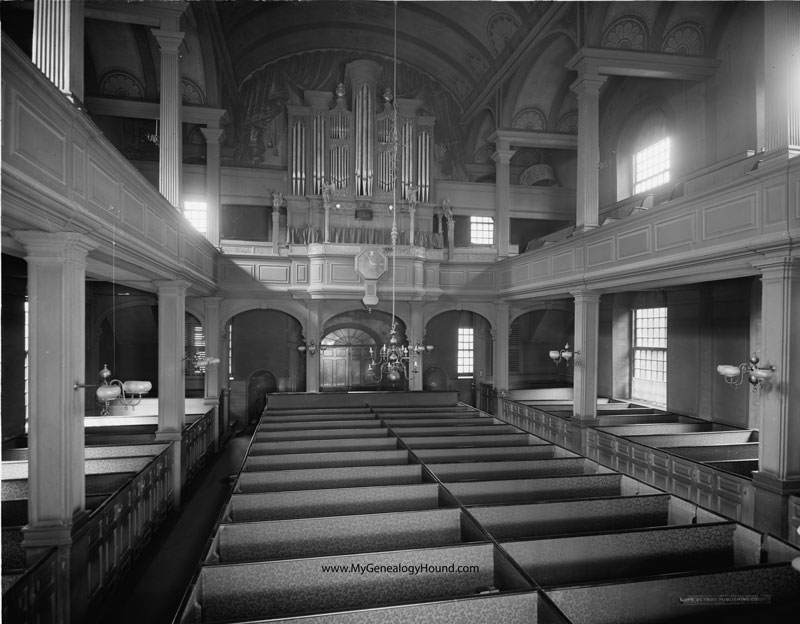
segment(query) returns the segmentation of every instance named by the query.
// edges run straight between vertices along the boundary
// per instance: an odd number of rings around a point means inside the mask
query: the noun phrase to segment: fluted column
[[[764,49],[765,149],[767,158],[784,156],[800,152],[800,34],[800,3],[794,2],[764,2]]]
[[[207,151],[206,164],[206,192],[207,214],[207,231],[206,236],[213,246],[218,247],[220,238],[220,192],[221,158],[220,144],[224,130],[216,128],[200,128],[206,140]]]
[[[498,146],[492,157],[496,164],[496,212],[495,245],[498,250],[499,257],[507,257],[509,253],[510,223],[510,162],[515,153],[514,150]]]
[[[184,33],[175,31],[158,30],[154,29],[153,33],[160,47],[161,59],[159,154],[159,191],[176,208],[181,208],[182,170],[182,152],[181,77],[179,48],[184,38]]]
[[[220,364],[211,364],[206,367],[205,376],[204,404],[214,406],[215,410],[214,429],[215,450],[218,450],[220,436],[219,413],[219,401],[221,385],[221,339],[222,329],[220,325],[220,297],[204,297],[205,318],[204,325],[206,358],[220,358]],[[223,433],[227,432],[227,423],[223,423]]]
[[[158,292],[158,348],[159,366],[158,377],[159,381],[158,394],[158,429],[156,433],[156,440],[174,442],[173,499],[175,509],[180,509],[182,480],[181,449],[182,432],[185,419],[185,375],[183,361],[185,354],[185,298],[189,283],[182,280],[166,280],[154,282]]]
[[[574,407],[573,422],[596,419],[597,413],[597,375],[599,331],[599,312],[600,292],[583,290],[572,293],[575,304],[574,327],[574,344],[573,349],[575,353],[571,364],[574,368],[573,377]]]
[[[34,15],[32,60],[61,92],[82,102],[84,95],[84,2],[60,0],[34,0]]]
[[[797,381],[800,370],[800,257],[780,257],[756,264],[762,274],[761,344],[756,353],[760,358],[759,367],[775,366],[772,378],[763,382],[759,394],[760,423],[759,438],[759,470],[752,475],[755,488],[755,524],[757,528],[788,539],[787,498],[789,494],[800,492],[800,421],[797,417],[800,412],[800,385]]]
[[[577,80],[570,87],[577,94],[578,104],[578,140],[577,163],[577,200],[576,227],[581,230],[596,228],[599,222],[599,91],[606,80],[606,76],[581,71]]]
[[[85,607],[79,598],[72,599],[71,587],[81,587],[81,578],[72,578],[70,574],[72,534],[77,518],[85,509],[85,484],[84,437],[85,392],[74,384],[84,382],[86,338],[85,333],[85,274],[87,253],[97,245],[78,233],[47,233],[35,231],[15,231],[12,235],[25,247],[28,273],[29,319],[29,398],[28,524],[23,530],[23,545],[29,565],[35,562],[45,551],[54,546],[58,548],[56,572],[57,596],[53,617],[59,621],[70,621],[70,612],[80,615]]]

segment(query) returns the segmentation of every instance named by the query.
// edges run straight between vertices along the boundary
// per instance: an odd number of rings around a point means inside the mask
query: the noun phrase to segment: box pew
[[[572,475],[526,479],[516,479],[447,483],[447,490],[464,505],[493,504],[516,502],[530,502],[637,495],[642,491],[652,492],[653,488],[619,473],[608,474]]]
[[[530,590],[531,586],[492,544],[472,544],[458,546],[345,555],[229,565],[221,564],[202,567],[179,623],[245,621],[321,613],[478,596],[484,591],[508,591]]]
[[[256,431],[253,439],[257,442],[279,442],[297,440],[317,440],[343,438],[374,438],[387,437],[390,433],[388,429],[379,424],[378,426],[368,427],[360,426],[356,427],[329,429],[320,428],[296,430],[270,431]]]
[[[704,464],[715,469],[731,473],[748,478],[752,478],[752,473],[758,470],[758,459],[740,459],[738,460],[716,461],[705,461]]]
[[[548,459],[568,457],[579,457],[576,454],[556,445],[542,443],[523,446],[513,446],[450,448],[419,448],[413,451],[417,458],[426,463],[443,463],[461,461],[467,462],[476,461],[505,460],[529,460]]]
[[[446,411],[438,412],[421,412],[417,411],[399,412],[388,413],[382,412],[377,413],[376,416],[385,422],[408,420],[415,422],[424,422],[430,420],[443,420],[446,424],[461,420],[478,418],[491,419],[492,417],[484,413],[477,410],[464,410],[455,412]]]
[[[613,435],[625,437],[644,435],[660,435],[690,433],[697,433],[732,430],[732,428],[722,425],[718,425],[708,422],[674,423],[670,423],[650,422],[652,423],[617,425],[607,425],[595,427],[600,430]]]
[[[419,427],[443,427],[481,425],[491,425],[506,424],[501,421],[488,417],[483,416],[467,417],[456,417],[452,416],[443,418],[435,417],[416,417],[412,418],[403,416],[402,418],[388,418],[382,417],[382,422],[387,426],[392,428]]]
[[[755,622],[795,622],[800,605],[800,575],[787,564],[781,563],[721,572],[684,574],[650,579],[551,589],[546,593],[572,624],[652,624],[675,621],[700,623],[717,622],[728,624],[751,624]]]
[[[248,452],[249,456],[308,453],[327,452],[335,452],[393,450],[399,448],[396,437],[369,438],[314,439],[268,442],[261,439],[253,439]]]
[[[289,470],[277,470],[253,472],[241,472],[234,487],[235,493],[251,493],[293,490],[322,489],[382,485],[393,485],[419,483],[423,482],[423,470],[421,464],[408,464],[406,465],[377,465],[366,468],[362,466],[348,466],[332,468],[316,468]]]
[[[375,408],[396,407],[446,407],[458,405],[458,393],[454,391],[427,391],[423,392],[381,392],[359,393],[268,393],[266,397],[267,401],[266,410],[302,409],[326,409],[371,407]]]
[[[409,464],[409,451],[400,449],[398,450],[377,450],[286,454],[266,455],[253,455],[246,458],[243,468],[244,471],[286,470],[292,470],[308,468],[330,468],[350,466],[371,466],[405,464]]]
[[[759,442],[747,442],[747,443],[704,446],[670,447],[669,452],[672,454],[681,456],[694,461],[703,462],[738,460],[758,460]]]
[[[395,550],[448,546],[464,543],[489,541],[486,534],[479,529],[471,519],[456,508],[440,508],[427,510],[374,514],[226,524],[219,525],[204,562],[206,565],[236,563]]]
[[[260,424],[271,423],[286,423],[301,422],[350,420],[367,421],[374,420],[377,416],[365,408],[364,411],[346,410],[327,410],[311,413],[305,410],[286,410],[278,412],[265,411],[262,416],[259,422]]]
[[[519,429],[511,425],[503,424],[490,424],[488,425],[463,425],[433,426],[429,427],[419,426],[393,427],[392,431],[399,437],[451,435],[477,435],[481,434],[488,435],[513,434],[519,432]]]
[[[728,444],[738,444],[758,441],[758,430],[732,430],[729,431],[689,432],[681,434],[629,434],[624,436],[633,442],[657,448],[668,449],[672,447],[692,447]]]
[[[460,404],[449,406],[421,406],[417,407],[397,406],[382,406],[374,408],[374,412],[380,417],[387,415],[399,415],[419,413],[428,414],[457,414],[465,412],[475,412],[479,411],[474,407],[467,405]]]
[[[405,485],[377,486],[272,492],[252,494],[233,493],[221,517],[223,522],[250,522],[330,516],[352,515],[432,509],[440,507],[452,507],[458,505],[450,494],[441,486],[435,483],[420,483]]]
[[[791,557],[783,558],[779,555],[773,561],[768,558],[769,553],[761,549],[759,533],[732,522],[719,522],[700,525],[649,528],[588,535],[551,537],[500,543],[506,551],[540,587],[549,587],[611,581],[641,577],[701,571],[711,571],[791,561]]]
[[[651,488],[643,487],[637,495],[528,503],[468,507],[468,511],[491,536],[498,540],[516,540],[539,537],[613,531],[662,526],[688,525],[720,522],[726,519],[684,500]]]
[[[381,428],[383,423],[373,416],[371,419],[357,419],[339,420],[327,419],[308,421],[274,421],[271,419],[262,419],[255,430],[260,433],[267,433],[285,431],[297,431],[312,430],[335,429],[370,428]]]
[[[359,611],[343,611],[321,615],[302,616],[286,618],[269,619],[270,624],[295,623],[307,621],[311,624],[373,624],[377,622],[384,624],[407,624],[411,622],[501,622],[505,624],[536,624],[540,622],[550,624],[569,624],[565,618],[547,601],[534,592],[518,592],[432,602],[423,602],[412,604],[373,608]]]
[[[528,460],[494,461],[453,462],[447,463],[427,463],[426,467],[438,478],[446,483],[461,481],[488,480],[519,478],[546,477],[579,474],[594,474],[611,471],[605,467],[583,457],[561,457],[563,458]]]
[[[513,433],[494,435],[438,435],[418,436],[404,435],[402,439],[403,443],[413,450],[425,448],[436,448],[493,447],[504,446],[508,447],[525,446],[529,444],[546,444],[547,442],[541,438],[517,430]]]

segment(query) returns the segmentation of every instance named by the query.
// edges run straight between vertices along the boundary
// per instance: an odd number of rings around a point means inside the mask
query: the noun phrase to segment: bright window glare
[[[649,146],[634,154],[634,194],[641,193],[670,181],[670,138],[667,137]]]
[[[184,215],[197,231],[205,235],[207,232],[207,206],[206,202],[186,201],[184,204]]]

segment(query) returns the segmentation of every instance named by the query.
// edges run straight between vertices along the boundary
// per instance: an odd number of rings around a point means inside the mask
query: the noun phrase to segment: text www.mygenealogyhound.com
[[[324,573],[353,574],[405,574],[409,575],[453,573],[460,574],[472,574],[480,572],[480,565],[458,565],[454,564],[444,565],[420,564],[372,564],[352,563],[348,565],[322,565],[320,570]]]

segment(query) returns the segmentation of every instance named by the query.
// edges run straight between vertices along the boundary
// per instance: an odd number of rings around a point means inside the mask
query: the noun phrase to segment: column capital
[[[504,165],[509,165],[511,160],[516,153],[516,150],[510,149],[497,148],[493,154],[492,153],[492,158],[496,163]]]
[[[165,293],[166,294],[172,292],[185,294],[186,290],[192,285],[189,281],[181,279],[176,279],[174,280],[153,280],[152,283],[156,288],[159,294]]]
[[[13,230],[10,235],[24,246],[27,253],[26,260],[63,260],[77,261],[83,260],[90,250],[97,248],[98,244],[87,236],[74,232],[46,232],[31,230]]]
[[[184,41],[185,33],[178,31],[174,31],[155,28],[151,30],[159,45],[160,51],[163,53],[178,53],[181,45]]]
[[[579,96],[586,95],[599,95],[600,90],[607,80],[607,76],[588,72],[580,72],[578,78],[570,84],[570,89]]]
[[[800,275],[800,257],[790,256],[776,256],[778,257],[768,258],[751,263],[751,265],[762,273],[762,280],[766,277],[795,277]]]
[[[602,295],[601,291],[591,290],[579,290],[575,291],[570,291],[570,295],[574,298],[575,303],[590,303],[599,302]]]
[[[224,135],[224,130],[219,128],[211,128],[208,127],[199,129],[204,136],[208,145],[215,145],[220,143]]]

